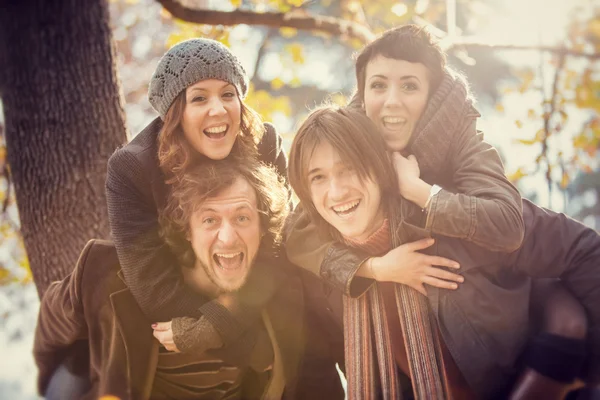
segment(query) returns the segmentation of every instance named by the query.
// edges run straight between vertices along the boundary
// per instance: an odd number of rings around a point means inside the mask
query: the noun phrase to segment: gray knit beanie
[[[189,86],[199,81],[209,79],[219,79],[230,83],[235,86],[239,96],[245,98],[248,88],[248,78],[245,71],[238,58],[232,54],[228,48],[218,41],[202,38],[197,38],[181,42],[170,48],[161,59],[150,81],[148,97],[151,104],[163,121],[170,106],[178,94]]]

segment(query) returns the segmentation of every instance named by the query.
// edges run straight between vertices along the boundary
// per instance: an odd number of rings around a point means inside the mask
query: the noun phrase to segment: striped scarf
[[[383,298],[376,283],[362,296],[355,299],[344,295],[344,335],[346,366],[346,374],[348,381],[348,399],[402,399],[402,394],[392,349],[388,317],[383,304]],[[439,341],[435,319],[429,311],[427,299],[415,290],[407,286],[396,284],[394,288],[396,304],[406,347],[413,389],[417,399],[441,399],[450,398],[448,384],[444,369],[441,345]],[[365,242],[357,242],[347,241],[349,245],[360,248],[374,255],[381,254],[398,245],[400,241],[394,233],[395,229],[390,229],[389,221],[385,220],[383,226]]]

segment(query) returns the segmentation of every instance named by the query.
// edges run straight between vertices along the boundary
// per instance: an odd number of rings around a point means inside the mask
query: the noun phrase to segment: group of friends
[[[39,393],[49,399],[88,398],[155,399],[398,399],[424,398],[413,390],[420,373],[415,362],[435,342],[447,399],[565,399],[600,399],[600,235],[573,219],[526,201],[507,179],[497,150],[483,140],[466,78],[447,66],[445,54],[428,31],[412,24],[387,30],[360,51],[356,60],[357,90],[347,106],[323,105],[312,111],[296,131],[288,156],[276,128],[243,102],[250,82],[239,59],[224,44],[200,37],[173,45],[162,57],[149,83],[149,102],[160,115],[128,143],[116,150],[109,160],[106,187],[112,241],[93,239],[85,246],[71,275],[49,287],[42,299],[33,352],[39,371]],[[421,339],[404,317],[410,313],[406,295],[420,300],[432,341]],[[292,189],[300,203],[293,205]]]

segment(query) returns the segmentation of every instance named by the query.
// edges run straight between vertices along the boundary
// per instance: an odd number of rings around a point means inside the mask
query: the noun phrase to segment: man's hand
[[[402,156],[399,152],[394,152],[392,155],[394,167],[397,177],[400,197],[401,196],[423,208],[424,207],[430,192],[432,186],[420,179],[420,170],[418,162],[414,155],[410,155],[407,157]]]
[[[417,251],[430,247],[434,243],[434,239],[423,239],[415,242],[407,243],[389,251],[385,256],[372,258],[371,261],[372,275],[377,281],[384,282],[393,282],[408,285],[426,296],[425,284],[445,289],[458,289],[457,282],[463,282],[464,278],[460,275],[447,271],[435,266],[443,266],[457,269],[461,267],[457,262],[443,257],[426,255]]]
[[[167,350],[175,352],[179,352],[179,351],[173,340],[173,334],[171,326],[173,321],[167,322],[159,322],[151,325],[154,331],[153,335]]]

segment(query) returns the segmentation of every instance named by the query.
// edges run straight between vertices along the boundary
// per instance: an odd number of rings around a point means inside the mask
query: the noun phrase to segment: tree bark
[[[109,23],[107,0],[5,0],[0,2],[0,89],[5,115],[7,154],[11,169],[25,246],[38,292],[41,296],[49,283],[70,273],[84,244],[91,238],[108,238],[109,232],[104,186],[107,160],[118,145],[126,141],[126,131],[118,81],[116,76],[115,55]]]

